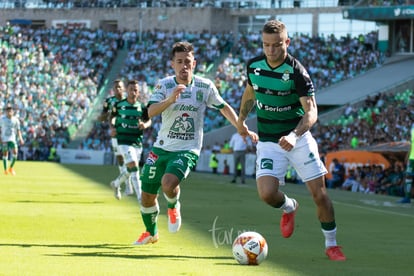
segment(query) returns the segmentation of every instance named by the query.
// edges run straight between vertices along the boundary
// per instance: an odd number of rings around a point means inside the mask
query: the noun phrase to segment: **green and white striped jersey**
[[[295,128],[304,114],[304,110],[299,100],[300,97],[307,96],[313,96],[315,92],[311,78],[302,64],[289,54],[284,63],[276,68],[271,68],[267,62],[265,55],[251,59],[247,64],[247,73],[248,81],[255,91],[258,133],[260,141],[267,141],[278,142],[279,138],[287,134]]]
[[[115,122],[116,136],[119,145],[129,145],[141,147],[142,145],[143,134],[143,130],[140,130],[138,125],[140,120],[145,122],[149,119],[147,107],[138,101],[131,105],[127,100],[128,99],[123,99],[115,104],[112,110],[112,116],[115,117]]]

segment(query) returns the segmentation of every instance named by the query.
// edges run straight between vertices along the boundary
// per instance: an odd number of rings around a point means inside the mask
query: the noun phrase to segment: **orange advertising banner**
[[[327,177],[329,180],[331,177],[331,172],[333,168],[333,164],[332,160],[335,158],[344,165],[347,175],[349,170],[350,169],[355,169],[360,166],[373,165],[380,165],[384,168],[388,168],[391,164],[382,154],[374,152],[348,150],[346,151],[329,152],[325,158],[325,164],[327,168],[328,172]]]

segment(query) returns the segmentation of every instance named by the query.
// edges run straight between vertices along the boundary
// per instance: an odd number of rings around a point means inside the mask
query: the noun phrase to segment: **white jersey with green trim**
[[[3,116],[1,119],[0,125],[1,131],[1,141],[4,142],[12,142],[16,143],[17,135],[18,130],[20,130],[20,121],[15,117],[8,118],[7,116]]]
[[[211,80],[198,76],[194,76],[192,83],[188,85],[186,89],[179,97],[175,103],[170,105],[167,109],[162,112],[162,124],[156,141],[153,147],[158,147],[168,151],[191,151],[199,155],[202,146],[203,138],[203,131],[205,112],[206,107],[220,109],[224,107],[224,101],[214,84]],[[178,84],[173,75],[160,80],[156,86],[150,99],[149,103],[156,103],[162,101],[170,96]]]

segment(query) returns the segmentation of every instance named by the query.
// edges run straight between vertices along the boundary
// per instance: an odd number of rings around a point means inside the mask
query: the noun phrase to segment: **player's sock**
[[[153,236],[157,233],[157,222],[159,211],[159,206],[157,203],[155,206],[149,207],[145,207],[141,206],[141,215],[145,226],[147,231]]]
[[[289,213],[293,212],[296,209],[296,205],[293,199],[288,197],[285,193],[285,200],[284,204],[280,207],[284,212]]]
[[[164,192],[164,196],[167,201],[168,208],[173,208],[171,209],[175,208],[180,196],[180,190],[179,190],[176,196],[177,197],[172,198],[168,197]]]
[[[336,232],[337,230],[335,221],[328,223],[322,223],[321,221],[321,225],[322,231],[325,237],[325,247],[327,248],[333,246],[337,246],[336,236]]]
[[[141,182],[139,178],[139,175],[138,168],[136,167],[130,169],[130,180],[135,191],[138,201],[141,201]]]
[[[7,169],[7,165],[8,161],[7,163],[7,158],[3,156],[3,163],[4,171],[8,170]]]
[[[10,168],[14,168],[13,167],[17,159],[17,156],[15,155],[10,156],[12,157],[11,160]]]

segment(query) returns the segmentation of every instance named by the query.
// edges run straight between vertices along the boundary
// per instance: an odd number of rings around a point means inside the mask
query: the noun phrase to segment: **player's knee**
[[[141,198],[141,205],[146,208],[152,207],[152,206],[156,205],[156,195],[155,195],[142,191]]]

